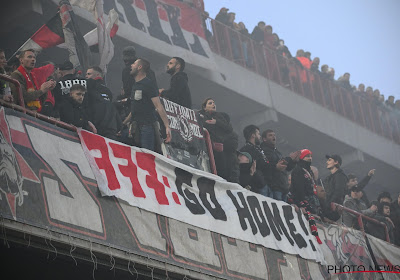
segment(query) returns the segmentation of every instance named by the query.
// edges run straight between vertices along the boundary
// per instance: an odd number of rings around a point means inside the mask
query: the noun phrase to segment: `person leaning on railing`
[[[373,218],[382,223],[386,225],[388,231],[389,239],[391,243],[394,243],[395,239],[394,238],[394,225],[391,219],[390,218],[389,219],[391,210],[390,207],[390,203],[386,202],[382,202],[378,204],[378,210],[376,214]],[[374,236],[382,240],[386,240],[386,235],[384,227],[378,224],[368,222],[367,231],[369,234]]]
[[[363,193],[361,188],[356,185],[351,188],[350,196],[346,196],[344,201],[343,206],[358,212],[367,216],[373,217],[377,210],[377,205],[372,205],[369,209],[361,199]],[[351,227],[356,229],[360,229],[358,222],[358,217],[346,211],[344,211],[342,215],[343,222],[347,227]]]

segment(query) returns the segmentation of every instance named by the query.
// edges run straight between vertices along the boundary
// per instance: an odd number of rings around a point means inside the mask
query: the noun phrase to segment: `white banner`
[[[377,264],[374,270],[384,271],[387,273],[381,273],[384,280],[400,279],[400,269],[399,252],[399,248],[387,242],[369,235],[368,234],[368,239]]]
[[[80,129],[78,133],[86,156],[92,168],[102,195],[118,197],[134,206],[237,239],[261,245],[291,254],[296,254],[306,259],[316,260],[321,263],[325,263],[321,248],[314,237],[310,232],[308,223],[302,214],[296,212],[294,208],[286,203],[265,197],[246,190],[237,184],[229,183],[217,176],[189,167],[147,150],[129,146],[120,143]]]

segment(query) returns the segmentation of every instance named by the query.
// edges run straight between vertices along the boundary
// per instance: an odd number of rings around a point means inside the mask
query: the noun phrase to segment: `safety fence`
[[[369,97],[366,94],[362,95],[357,94],[342,87],[333,80],[321,78],[318,73],[312,72],[302,66],[296,58],[288,58],[277,53],[277,51],[267,48],[265,44],[261,44],[247,36],[209,17],[206,21],[206,32],[208,41],[213,52],[240,65],[245,68],[279,84],[332,111],[383,137],[400,144],[400,112],[391,109]]]

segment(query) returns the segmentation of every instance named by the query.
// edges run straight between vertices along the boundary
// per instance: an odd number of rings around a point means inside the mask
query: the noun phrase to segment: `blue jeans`
[[[262,196],[270,197],[271,190],[270,189],[268,186],[269,185],[265,185],[262,189],[259,190],[259,194],[264,195]]]
[[[141,147],[144,148],[154,151],[155,141],[154,129],[152,125],[141,125],[140,128],[140,137]]]
[[[287,196],[285,193],[285,196],[282,192],[276,191],[272,191],[271,189],[269,196],[269,197],[277,200],[286,202],[287,200]]]

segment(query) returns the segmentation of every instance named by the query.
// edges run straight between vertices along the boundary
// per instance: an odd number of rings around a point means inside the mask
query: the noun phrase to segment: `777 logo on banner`
[[[147,150],[129,146],[83,130],[78,130],[84,152],[89,162],[102,195],[114,196],[136,207],[234,238],[293,254],[297,254],[305,258],[324,262],[322,252],[307,227],[304,216],[296,212],[293,207],[284,202],[278,201],[247,191],[237,184],[227,182],[218,176],[195,169]]]

